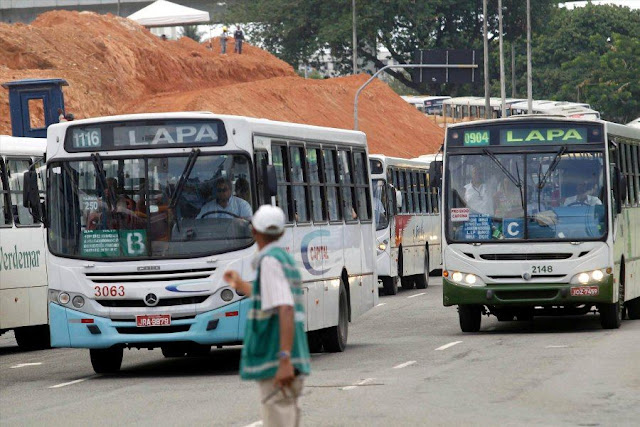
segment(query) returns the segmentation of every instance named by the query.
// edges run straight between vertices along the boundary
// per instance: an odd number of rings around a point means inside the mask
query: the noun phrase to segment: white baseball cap
[[[279,235],[284,231],[285,221],[285,215],[282,209],[278,207],[270,205],[262,205],[254,214],[251,222],[254,230],[260,233],[270,235]]]

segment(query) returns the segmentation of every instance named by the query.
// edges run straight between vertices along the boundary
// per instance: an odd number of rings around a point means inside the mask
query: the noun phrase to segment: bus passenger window
[[[338,221],[341,219],[339,207],[340,201],[338,190],[338,180],[335,155],[335,150],[323,149],[323,155],[324,171],[326,186],[328,214],[330,221]]]
[[[276,203],[284,212],[288,223],[291,223],[294,216],[293,213],[293,207],[289,196],[287,150],[285,146],[275,146],[274,144],[272,154],[272,161],[276,171],[277,183],[277,190]]]
[[[367,171],[366,167],[367,165],[365,153],[361,152],[353,152],[354,159],[355,181],[356,186],[357,210],[361,220],[367,220],[371,219],[370,195],[369,188],[369,182],[367,179]]]
[[[312,216],[314,221],[321,222],[326,220],[325,209],[325,202],[324,195],[321,184],[322,184],[320,170],[320,150],[316,148],[307,148],[307,165],[308,177],[310,189]]]
[[[36,223],[28,208],[25,208],[23,204],[23,174],[29,170],[30,161],[25,159],[7,159],[7,171],[10,195],[11,203],[11,210],[15,224],[25,226],[33,225]]]
[[[355,210],[353,192],[352,171],[349,152],[341,149],[338,153],[339,159],[340,180],[342,199],[343,197],[343,209],[344,219],[347,221],[357,220],[357,211]]]
[[[0,226],[11,225],[12,221],[11,222],[10,201],[8,187],[6,184],[6,171],[4,163],[0,157]]]
[[[297,222],[308,222],[309,218],[307,206],[307,189],[305,184],[303,164],[304,156],[304,147],[291,147],[290,151],[291,155],[291,180],[293,184],[292,191],[293,195],[295,218]]]

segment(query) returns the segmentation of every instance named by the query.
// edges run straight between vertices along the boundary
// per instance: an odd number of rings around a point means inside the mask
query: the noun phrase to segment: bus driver
[[[220,218],[232,216],[240,217],[249,219],[252,215],[252,209],[250,204],[242,198],[231,195],[231,183],[229,179],[222,177],[216,180],[215,185],[216,192],[215,199],[204,204],[195,219],[206,218]],[[226,216],[225,212],[231,214]]]

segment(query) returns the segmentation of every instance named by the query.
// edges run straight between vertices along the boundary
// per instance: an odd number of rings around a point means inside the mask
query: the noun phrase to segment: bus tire
[[[460,325],[462,332],[477,332],[480,330],[481,320],[481,306],[475,305],[459,305],[458,308]]]
[[[37,350],[50,348],[50,333],[48,325],[39,325],[37,326],[23,327],[15,329],[14,332],[16,341],[19,347],[24,350]]]
[[[316,330],[307,332],[307,337],[309,348],[310,353],[321,353],[323,349],[322,338],[320,331]]]
[[[380,278],[382,282],[385,295],[396,295],[398,292],[398,279],[400,279],[396,276],[394,277],[384,276]]]
[[[428,253],[426,257],[425,255],[425,261],[424,272],[421,274],[416,275],[415,278],[414,282],[415,282],[416,289],[425,289],[428,287],[429,277],[429,260]]]
[[[627,308],[628,318],[631,320],[635,320],[640,319],[640,297],[635,298],[629,301],[625,304]]]
[[[345,289],[341,282],[339,293],[339,312],[338,325],[332,327],[326,328],[322,330],[322,341],[325,351],[330,352],[343,352],[346,347],[348,335],[348,303]]]
[[[167,358],[172,358],[181,357],[185,356],[186,352],[186,350],[184,346],[166,345],[168,346],[163,346],[161,347],[161,351],[164,357]]]
[[[92,366],[95,372],[99,374],[106,374],[115,373],[120,370],[123,358],[123,348],[119,347],[114,347],[106,349],[90,349],[90,357]]]
[[[415,285],[415,281],[413,276],[407,276],[401,278],[401,285],[404,290],[409,290],[413,289]]]
[[[603,329],[616,329],[620,327],[624,312],[624,284],[625,270],[624,263],[622,263],[619,284],[619,292],[618,301],[614,303],[601,304],[597,307],[600,313],[600,321]]]

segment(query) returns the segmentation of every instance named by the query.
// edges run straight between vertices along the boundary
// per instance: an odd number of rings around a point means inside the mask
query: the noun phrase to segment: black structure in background
[[[415,50],[413,64],[424,64],[443,65],[443,68],[427,68],[415,69],[413,72],[413,78],[414,82],[430,84],[453,83],[461,84],[470,83],[480,83],[480,73],[474,68],[448,68],[445,66],[456,64],[477,65],[481,64],[482,58],[481,54],[479,50],[466,50],[455,49],[451,50]]]

